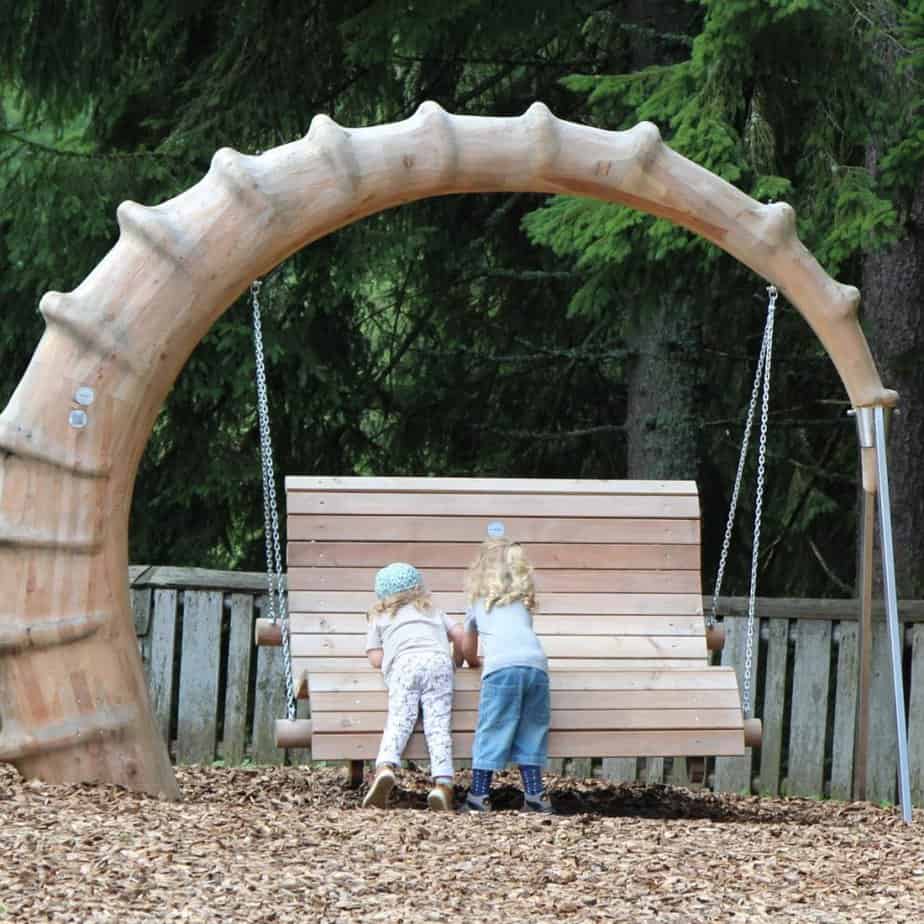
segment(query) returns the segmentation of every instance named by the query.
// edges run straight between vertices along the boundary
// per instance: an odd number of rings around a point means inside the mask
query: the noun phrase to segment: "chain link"
[[[265,546],[267,567],[268,606],[271,620],[280,624],[283,650],[287,708],[287,719],[294,720],[296,716],[296,706],[287,603],[284,585],[283,570],[270,424],[262,330],[262,321],[259,294],[262,283],[256,279],[251,285],[250,291],[253,314],[253,329],[263,490],[265,531]]]
[[[768,421],[771,359],[775,312],[778,290],[769,285],[766,323],[742,439],[742,443],[733,491],[728,514],[714,590],[711,611],[706,620],[706,626],[710,628],[716,624],[718,602],[727,561],[743,475],[758,398],[761,397],[761,419],[759,432],[757,478],[751,570],[742,690],[742,706],[746,717],[750,716],[752,709],[751,690],[757,575],[765,474],[766,444]]]

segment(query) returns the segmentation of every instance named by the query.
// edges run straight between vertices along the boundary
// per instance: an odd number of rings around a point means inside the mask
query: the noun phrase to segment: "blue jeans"
[[[492,672],[482,680],[478,720],[473,751],[473,768],[484,770],[502,770],[510,763],[544,767],[547,763],[548,737],[550,718],[550,700],[548,674],[534,667],[514,666]]]

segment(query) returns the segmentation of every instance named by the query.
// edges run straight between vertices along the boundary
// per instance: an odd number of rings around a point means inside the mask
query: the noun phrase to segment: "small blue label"
[[[504,536],[505,532],[504,524],[499,521],[493,521],[487,525],[487,533],[490,538],[500,538]]]

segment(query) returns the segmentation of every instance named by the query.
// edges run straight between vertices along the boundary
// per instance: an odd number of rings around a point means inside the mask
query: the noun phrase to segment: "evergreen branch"
[[[579,438],[585,436],[606,433],[625,432],[626,425],[612,424],[562,431],[537,431],[513,429],[486,425],[474,427],[478,431],[491,433],[515,439],[525,439],[547,441],[556,441]]]
[[[831,570],[814,541],[809,536],[807,540],[810,548],[825,574],[837,588],[847,595],[853,595],[853,588],[848,584],[842,580]]]
[[[0,128],[0,136],[7,136],[23,146],[48,155],[89,160],[104,160],[159,159],[174,161],[179,161],[191,166],[195,163],[184,155],[155,151],[112,152],[92,151],[81,151],[65,148],[61,148],[39,142],[23,134],[23,130],[19,128]]]

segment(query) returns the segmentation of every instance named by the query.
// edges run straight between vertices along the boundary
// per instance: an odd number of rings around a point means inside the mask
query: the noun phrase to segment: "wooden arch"
[[[100,780],[176,797],[178,792],[164,744],[152,717],[130,611],[126,578],[129,508],[139,460],[165,396],[190,354],[215,321],[251,282],[303,246],[362,217],[408,201],[449,193],[530,191],[588,196],[627,205],[682,225],[719,246],[777,287],[801,311],[831,356],[854,406],[893,405],[897,395],[883,387],[857,319],[859,292],[830,278],[796,237],[794,211],[786,204],[763,205],[665,146],[655,125],[643,122],[628,132],[611,132],[558,120],[539,102],[518,118],[454,116],[430,101],[404,122],[345,130],[326,116],[316,116],[306,138],[252,157],[225,148],[215,154],[208,174],[190,190],[154,208],[126,202],[118,208],[119,241],[76,290],[67,294],[48,292],[39,305],[48,325],[27,370],[0,419],[0,691],[0,760],[14,763],[23,775],[54,781]]]

